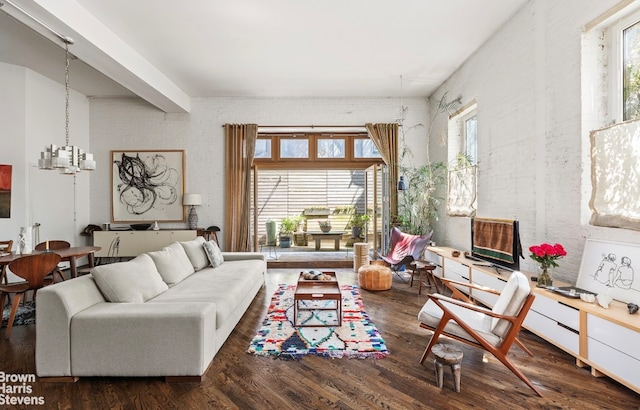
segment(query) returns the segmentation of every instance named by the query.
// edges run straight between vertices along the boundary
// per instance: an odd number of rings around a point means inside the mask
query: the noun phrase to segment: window
[[[464,155],[468,158],[472,165],[476,165],[477,161],[477,116],[475,110],[463,120],[463,131]]]
[[[640,190],[639,186],[640,164],[638,147],[640,143],[640,71],[640,2],[629,2],[625,8],[613,7],[586,25],[582,39],[582,115],[583,137],[582,145],[584,170],[582,178],[583,191],[581,221],[586,224],[616,228],[640,229]]]
[[[634,24],[622,30],[622,68],[623,109],[623,120],[626,121],[640,118],[640,22],[636,21]]]
[[[459,110],[450,117],[448,129],[449,189],[447,200],[447,215],[452,216],[464,216],[469,217],[475,215],[477,203],[477,188],[476,184],[477,172],[478,128],[477,105],[474,101]]]
[[[294,138],[290,139],[280,139],[280,158],[309,158],[309,143],[308,139],[304,138]]]
[[[257,140],[254,160],[257,165],[275,168],[289,168],[292,162],[299,163],[300,159],[305,159],[305,168],[324,168],[363,169],[371,165],[383,163],[382,157],[366,133],[313,133],[309,132],[297,133],[265,133],[259,133]]]
[[[254,158],[272,158],[271,143],[271,139],[257,139],[256,142],[255,153]]]
[[[319,138],[317,141],[317,158],[345,158],[346,154],[345,149],[345,139],[335,139]]]
[[[357,158],[381,158],[380,152],[376,148],[374,143],[368,138],[366,139],[356,139],[354,142],[354,150],[355,148],[354,157]]]
[[[636,11],[623,18],[619,18],[615,24],[610,25],[606,31],[606,36],[610,39],[609,48],[609,58],[611,62],[608,67],[609,91],[610,89],[609,101],[611,112],[612,122],[618,122],[632,120],[640,118],[640,12]]]

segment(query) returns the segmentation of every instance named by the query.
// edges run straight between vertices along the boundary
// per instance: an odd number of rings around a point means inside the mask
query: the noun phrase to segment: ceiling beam
[[[112,32],[108,28],[74,0],[34,0],[27,2],[19,2],[15,0],[1,1],[3,11],[45,37],[64,47],[64,43],[51,30],[73,39],[74,43],[70,48],[70,52],[84,62],[158,108],[165,112],[190,113],[190,97],[156,68]],[[22,10],[26,11],[30,16],[25,14]]]

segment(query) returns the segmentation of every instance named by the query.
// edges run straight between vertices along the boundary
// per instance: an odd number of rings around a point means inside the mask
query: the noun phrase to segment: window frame
[[[292,163],[299,163],[303,160],[305,168],[343,168],[364,169],[374,164],[384,164],[384,160],[380,157],[355,158],[355,141],[361,139],[370,139],[368,134],[355,132],[339,133],[316,133],[308,132],[306,133],[258,133],[258,139],[269,139],[271,142],[271,152],[272,156],[269,158],[254,158],[254,164],[261,167],[276,168],[291,168]],[[303,158],[299,157],[291,158],[284,158],[280,156],[280,141],[284,139],[290,139],[294,137],[297,138],[303,138],[308,140],[309,157]],[[324,139],[332,139],[332,138],[345,140],[345,157],[320,158],[318,155],[318,141]]]
[[[640,22],[640,8],[621,18],[616,22],[608,27],[607,31],[609,48],[608,59],[608,70],[609,94],[608,99],[611,119],[613,123],[624,122],[624,95],[623,91],[624,73],[624,47],[623,34],[624,30]]]

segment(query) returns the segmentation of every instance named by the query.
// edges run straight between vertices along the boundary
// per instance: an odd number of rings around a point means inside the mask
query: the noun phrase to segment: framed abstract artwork
[[[184,176],[185,172],[185,150],[138,150],[136,151],[111,151],[111,161],[112,167],[111,180],[112,186],[111,190],[112,222],[117,223],[158,222],[185,222],[185,209],[182,203],[185,184]]]

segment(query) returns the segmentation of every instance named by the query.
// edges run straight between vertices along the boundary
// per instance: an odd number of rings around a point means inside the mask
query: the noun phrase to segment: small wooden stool
[[[460,384],[461,362],[464,354],[458,349],[448,344],[437,344],[433,346],[432,351],[436,358],[434,361],[437,385],[439,388],[443,388],[443,366],[447,365],[451,367],[452,374],[454,381],[455,391],[459,393],[460,391]]]
[[[418,260],[411,263],[412,271],[410,285],[411,288],[413,286],[414,276],[417,272],[419,287],[418,294],[421,294],[422,287],[423,283],[426,287],[435,287],[436,292],[440,293],[440,290],[434,276],[434,271],[437,266],[427,261]],[[424,282],[422,276],[424,272],[425,275],[426,283]]]

